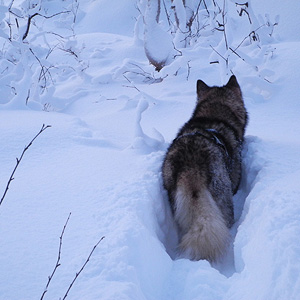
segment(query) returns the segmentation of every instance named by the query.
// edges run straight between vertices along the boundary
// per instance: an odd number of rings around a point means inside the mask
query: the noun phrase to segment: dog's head
[[[240,87],[235,76],[236,75],[232,75],[229,80],[227,84],[222,87],[217,87],[215,86],[211,87],[201,80],[198,80],[197,83],[197,93],[198,101],[200,101],[204,100],[209,93],[212,93],[216,91],[216,90],[231,91],[235,93],[237,97],[241,98],[238,100],[242,100],[242,95]]]
[[[199,110],[204,109],[205,111],[205,107],[211,107],[215,104],[220,107],[221,106],[229,108],[232,113],[236,116],[242,126],[245,127],[248,119],[246,110],[245,108],[241,90],[236,78],[234,75],[232,75],[226,85],[220,87],[214,86],[211,87],[201,80],[197,80],[197,94],[198,106]]]

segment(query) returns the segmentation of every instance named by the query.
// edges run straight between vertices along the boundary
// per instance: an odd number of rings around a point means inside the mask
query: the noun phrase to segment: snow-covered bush
[[[263,58],[267,55],[274,52],[270,45],[274,38],[273,36],[274,28],[278,23],[278,16],[273,22],[268,15],[256,15],[251,6],[251,2],[239,1],[211,0],[212,1],[198,0],[159,0],[155,1],[139,0],[137,6],[144,20],[143,24],[138,20],[140,26],[144,25],[144,31],[139,29],[139,31],[144,33],[143,38],[145,51],[150,63],[156,67],[156,70],[160,70],[166,65],[171,64],[176,57],[181,55],[181,51],[185,48],[190,48],[194,49],[198,47],[210,48],[211,52],[210,60],[210,64],[218,64],[221,68],[222,72],[231,73],[238,60],[245,63],[257,72],[261,71],[259,65],[263,63]],[[244,53],[249,53],[249,47],[252,47],[253,55],[251,58]],[[266,73],[261,74],[257,74],[265,80]],[[247,47],[247,51],[243,51],[244,47]]]
[[[152,66],[146,67],[147,60],[131,60],[125,56],[120,71],[110,70],[107,78],[124,79],[124,75],[137,85],[141,80],[145,83],[161,82],[164,78],[178,73],[178,68],[185,69],[187,80],[194,67],[185,53],[189,51],[202,56],[204,48],[210,55],[205,59],[210,67],[218,68],[218,72],[226,77],[230,73],[242,73],[246,76],[252,75],[262,79],[259,84],[264,85],[271,80],[272,73],[264,63],[273,56],[274,27],[278,24],[278,19],[273,20],[267,15],[257,15],[253,10],[250,2],[215,0],[136,0],[136,7],[139,13],[134,31],[134,42],[142,42],[147,59]],[[78,0],[59,0],[55,1],[45,0],[1,0],[0,5],[0,64],[1,107],[12,107],[50,110],[55,109],[62,109],[73,99],[66,99],[65,95],[56,93],[61,83],[78,78],[87,79],[86,73],[88,56],[82,56],[83,46],[78,45],[74,27],[84,18]],[[122,77],[114,76],[121,73]],[[126,59],[131,61],[126,65]]]
[[[74,35],[74,25],[76,20],[78,7],[78,0],[58,0],[54,2],[49,0],[17,1],[12,0],[8,1],[3,0],[0,6],[0,17],[1,21],[0,30],[0,74],[1,96],[0,103],[8,107],[16,107],[21,108],[27,106],[39,109],[49,109],[48,99],[53,95],[55,82],[62,80],[72,72],[76,72],[76,68],[82,69],[85,67],[79,56]]]

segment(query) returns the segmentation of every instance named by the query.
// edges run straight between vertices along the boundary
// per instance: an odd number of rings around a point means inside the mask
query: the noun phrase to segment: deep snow
[[[249,116],[249,124],[243,152],[243,177],[239,191],[235,197],[236,224],[232,230],[233,240],[232,252],[222,264],[212,266],[206,261],[193,262],[175,257],[176,233],[165,192],[162,187],[160,168],[165,151],[180,127],[190,115],[195,104],[195,81],[200,78],[211,85],[222,85],[229,76],[217,65],[208,63],[216,56],[210,47],[198,46],[183,50],[183,55],[158,73],[148,64],[141,40],[133,33],[134,21],[138,14],[130,1],[122,1],[122,10],[111,8],[118,2],[102,1],[81,2],[78,24],[77,44],[81,46],[81,57],[90,63],[84,73],[57,82],[48,111],[41,111],[38,105],[27,107],[16,101],[11,105],[1,98],[0,111],[0,162],[0,187],[3,192],[12,170],[23,149],[44,124],[53,126],[40,135],[25,154],[0,210],[0,300],[39,299],[56,262],[61,231],[70,212],[72,214],[63,238],[61,261],[44,299],[58,299],[63,296],[72,280],[99,239],[105,236],[71,290],[68,299],[135,299],[139,300],[254,299],[300,299],[300,246],[299,242],[300,222],[300,142],[299,103],[300,37],[297,33],[299,4],[288,5],[281,3],[251,1],[254,10],[262,13],[269,12],[272,19],[278,13],[280,17],[276,38],[259,53],[253,48],[246,49],[247,59],[261,65],[258,73],[238,57],[233,66],[242,89]],[[100,18],[96,11],[108,11],[114,18]],[[265,74],[271,83],[260,79]]]

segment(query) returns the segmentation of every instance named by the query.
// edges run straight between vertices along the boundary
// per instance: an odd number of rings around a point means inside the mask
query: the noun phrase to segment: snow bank
[[[89,33],[99,32],[117,34],[121,35],[132,36],[134,29],[135,20],[138,15],[138,11],[135,7],[134,1],[126,0],[121,1],[115,0],[101,0],[99,1],[81,1],[79,8],[79,14],[80,18],[75,26],[75,29],[78,34],[90,32]]]

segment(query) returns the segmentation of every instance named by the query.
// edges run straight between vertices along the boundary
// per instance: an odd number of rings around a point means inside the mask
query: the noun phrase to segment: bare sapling
[[[28,145],[26,145],[19,158],[16,158],[16,164],[12,172],[8,181],[4,192],[1,198],[0,203],[0,207],[3,202],[6,195],[9,189],[9,187],[11,183],[14,179],[14,175],[16,171],[26,152],[30,147],[39,135],[43,132],[48,128],[52,126],[43,124],[41,129],[40,130],[34,137],[30,142]]]

